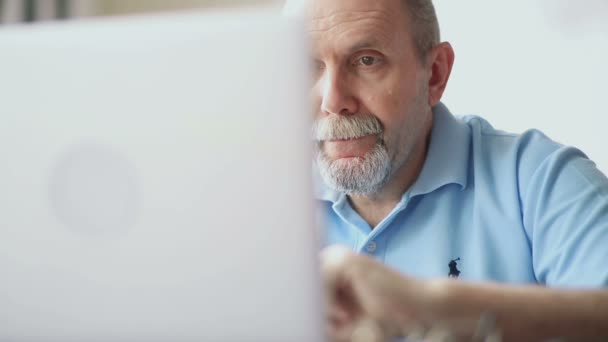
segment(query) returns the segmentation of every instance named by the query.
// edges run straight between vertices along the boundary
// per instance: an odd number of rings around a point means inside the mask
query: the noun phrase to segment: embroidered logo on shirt
[[[449,265],[448,263],[449,268],[449,272],[448,277],[453,278],[458,278],[461,272],[460,271],[457,267],[457,261],[460,261],[460,258],[458,258],[450,261]]]

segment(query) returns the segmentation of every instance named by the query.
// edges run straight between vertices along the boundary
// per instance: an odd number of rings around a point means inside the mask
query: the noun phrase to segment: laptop
[[[311,195],[307,56],[301,27],[269,9],[206,13],[183,13],[1,28],[0,34],[0,341],[322,341],[322,313],[317,262],[318,250]]]

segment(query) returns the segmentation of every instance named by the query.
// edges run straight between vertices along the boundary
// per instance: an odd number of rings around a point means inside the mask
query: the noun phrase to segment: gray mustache
[[[378,119],[372,116],[360,116],[354,115],[350,116],[334,115],[330,115],[317,120],[313,123],[312,134],[312,138],[317,141],[332,140],[338,140],[353,139],[368,135],[375,135],[383,133],[383,129],[381,124]]]

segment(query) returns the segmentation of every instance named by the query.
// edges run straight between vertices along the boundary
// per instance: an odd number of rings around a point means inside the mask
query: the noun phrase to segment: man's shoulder
[[[554,140],[549,137],[539,129],[529,129],[521,133],[515,133],[506,131],[496,128],[487,120],[479,116],[473,115],[467,115],[463,116],[457,116],[457,119],[464,123],[470,128],[471,140],[471,147],[474,158],[481,158],[494,161],[499,164],[508,162],[513,163],[522,168],[535,168],[544,162],[548,159],[564,153],[574,153],[577,157],[584,158],[588,158],[580,151],[573,147],[564,145]]]
[[[582,151],[575,147],[562,144],[552,139],[538,129],[530,129],[520,133],[513,133],[494,128],[488,121],[481,117],[472,115],[456,117],[469,127],[471,136],[469,166],[473,168],[475,174],[497,180],[513,179],[517,184],[517,188],[523,193],[537,190],[539,184],[549,184],[546,182],[554,182],[559,179],[575,184],[588,183],[600,184],[603,192],[608,185],[606,178],[591,160]]]
[[[497,128],[487,120],[480,116],[474,115],[463,115],[461,116],[456,116],[456,118],[470,127],[472,136],[478,140],[475,142],[490,143],[497,143],[505,145],[510,145],[519,146],[525,148],[533,148],[555,150],[564,146],[553,140],[540,130],[535,128],[529,129],[521,133],[516,133],[503,130]]]

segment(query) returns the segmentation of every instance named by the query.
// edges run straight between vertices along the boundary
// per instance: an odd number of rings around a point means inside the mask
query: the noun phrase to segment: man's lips
[[[378,136],[376,135],[368,135],[357,138],[349,139],[327,140],[323,142],[323,148],[326,155],[331,159],[351,158],[360,157],[371,151],[377,142]]]

